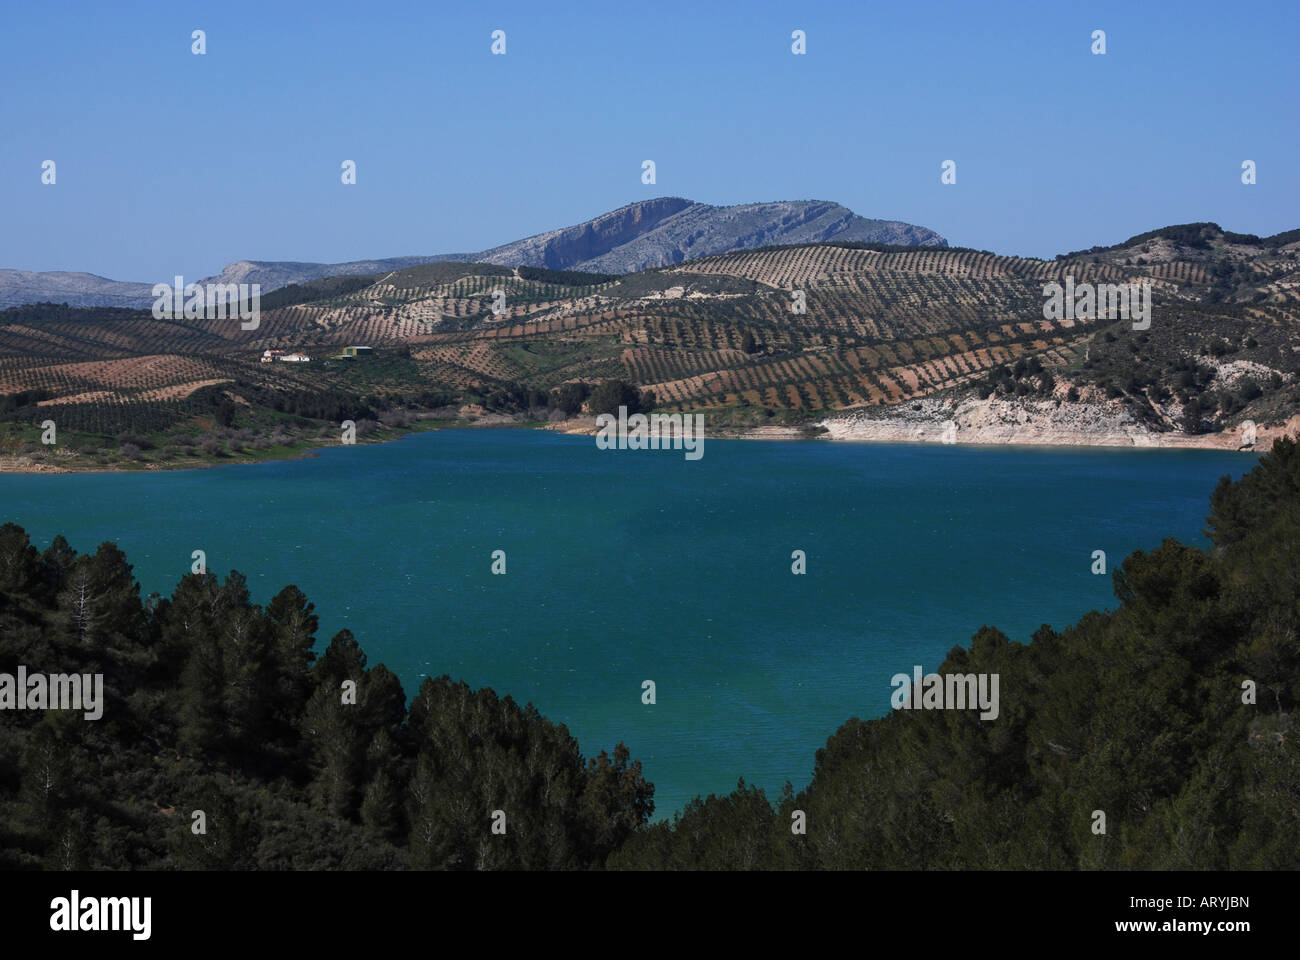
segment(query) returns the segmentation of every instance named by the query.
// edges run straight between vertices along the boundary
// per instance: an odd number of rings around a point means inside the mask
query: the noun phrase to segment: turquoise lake
[[[1218,451],[1034,448],[706,440],[702,460],[686,461],[681,451],[600,451],[592,439],[521,430],[446,430],[379,445],[330,448],[309,459],[197,471],[0,477],[1,517],[25,527],[40,550],[59,532],[84,553],[111,539],[127,553],[144,592],[168,593],[190,567],[192,550],[205,549],[210,571],[243,571],[258,603],[295,582],[316,605],[321,622],[317,651],[342,627],[354,631],[373,665],[382,661],[401,678],[409,699],[423,676],[445,674],[535,704],[549,719],[566,724],[588,757],[623,740],[656,786],[656,817],[670,815],[696,794],[730,791],[741,776],[775,794],[787,779],[800,789],[810,778],[815,752],[846,718],[880,716],[889,709],[889,677],[919,664],[929,671],[985,623],[1022,642],[1043,622],[1062,628],[1090,609],[1115,606],[1110,577],[1091,574],[1092,551],[1105,549],[1110,569],[1132,550],[1154,548],[1167,536],[1201,544],[1209,494],[1220,476],[1246,473],[1257,457]],[[791,553],[806,551],[807,575],[791,574]],[[506,575],[490,573],[494,550],[506,551]],[[642,704],[642,681],[655,680],[657,703]]]

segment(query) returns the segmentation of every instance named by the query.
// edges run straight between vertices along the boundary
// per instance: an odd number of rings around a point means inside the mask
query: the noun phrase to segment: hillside
[[[719,207],[679,198],[661,198],[636,202],[577,225],[557,229],[475,253],[459,253],[326,263],[240,260],[227,265],[218,276],[205,278],[201,283],[260,283],[263,293],[321,278],[391,272],[421,265],[453,262],[542,267],[551,269],[622,273],[679,263],[687,259],[774,243],[802,243],[838,240],[946,246],[946,241],[931,230],[902,222],[866,219],[839,204],[817,201],[762,203]],[[170,276],[146,283],[117,282],[88,274],[0,270],[0,308],[45,301],[79,306],[151,307],[153,282],[170,282]]]
[[[167,446],[206,437],[227,451],[227,429],[264,441],[274,429],[335,433],[341,419],[389,419],[404,428],[436,412],[442,421],[495,415],[560,420],[576,412],[586,392],[604,379],[622,379],[652,393],[660,410],[704,412],[713,431],[769,424],[817,425],[839,438],[934,439],[949,420],[964,442],[1161,443],[1236,446],[1243,422],[1255,421],[1264,446],[1300,422],[1297,240],[1226,234],[1215,225],[1193,225],[1195,233],[1174,227],[1119,247],[1045,261],[960,249],[835,242],[736,251],[624,276],[452,262],[415,266],[379,275],[311,281],[268,296],[258,330],[245,331],[229,320],[157,321],[146,313],[68,310],[47,305],[5,311],[0,326],[0,393],[6,394],[7,453],[56,460],[36,443],[37,424],[48,417],[79,435],[98,461],[115,459],[119,434],[148,435],[161,450],[142,460],[168,460]],[[1130,320],[1044,319],[1044,286],[1066,283],[1150,283],[1150,328],[1136,332]],[[264,349],[302,350],[314,358],[309,364],[259,363]],[[374,346],[375,356],[358,362],[326,359],[350,343]],[[492,312],[496,289],[505,296],[501,316]]]

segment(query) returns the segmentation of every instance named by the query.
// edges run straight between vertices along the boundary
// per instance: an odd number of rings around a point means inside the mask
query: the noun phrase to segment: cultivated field
[[[1258,368],[1262,396],[1236,400],[1274,413],[1294,404],[1300,286],[1295,243],[1179,242],[1158,238],[1047,262],[958,249],[822,244],[731,253],[622,277],[527,272],[492,265],[436,264],[338,284],[314,297],[309,283],[294,300],[263,312],[258,329],[243,331],[237,319],[159,321],[144,313],[16,309],[0,325],[0,393],[16,397],[7,416],[57,409],[84,430],[108,432],[140,422],[155,430],[186,423],[221,402],[294,408],[269,398],[317,395],[368,398],[372,407],[432,390],[474,405],[506,387],[545,393],[566,382],[620,378],[653,391],[659,405],[668,410],[781,411],[798,416],[894,404],[943,392],[999,390],[1064,398],[1070,388],[1142,407],[1172,429],[1193,395],[1226,410],[1223,382],[1205,382],[1198,357],[1231,355]],[[1154,308],[1151,330],[1138,334],[1124,320],[1044,320],[1044,284],[1071,277],[1075,284],[1149,282]],[[301,351],[313,356],[311,364],[260,363],[265,348]],[[374,357],[355,361],[329,360],[346,345],[372,346]]]

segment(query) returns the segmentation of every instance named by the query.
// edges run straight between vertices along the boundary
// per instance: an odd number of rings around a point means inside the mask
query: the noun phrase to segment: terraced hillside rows
[[[1042,262],[964,250],[879,250],[821,245],[737,253],[695,261],[584,290],[584,298],[515,301],[501,317],[492,316],[488,300],[472,301],[453,315],[475,317],[475,323],[437,326],[412,338],[429,345],[415,355],[431,374],[470,388],[511,380],[546,389],[566,380],[618,375],[653,390],[661,404],[671,409],[702,409],[749,405],[817,411],[894,403],[985,381],[990,372],[1032,355],[1048,368],[1079,372],[1096,331],[1114,321],[1043,319],[1043,284],[1072,278],[1076,284],[1148,282],[1162,313],[1185,303],[1189,311],[1204,313],[1210,288],[1206,263],[1175,261],[1141,264],[1091,256]],[[1219,325],[1240,322],[1225,303],[1217,315]],[[619,347],[612,370],[610,345]]]
[[[192,395],[238,398],[313,393],[403,397],[432,389],[474,404],[493,394],[538,397],[568,382],[621,378],[653,391],[659,405],[668,410],[782,410],[809,414],[895,404],[939,393],[1007,393],[1129,403],[1166,429],[1194,428],[1224,411],[1278,415],[1295,406],[1300,351],[1298,237],[1244,238],[1208,225],[1190,225],[1046,262],[965,249],[834,243],[748,250],[619,277],[480,264],[437,263],[366,277],[315,281],[274,294],[255,329],[243,330],[238,320],[157,321],[145,313],[117,310],[94,316],[66,308],[17,308],[0,321],[0,393],[38,395],[37,404],[78,408],[172,405],[181,418]],[[1145,332],[1123,319],[1043,319],[1045,283],[1150,283],[1154,316]],[[307,364],[260,363],[263,349],[297,350],[314,358]],[[344,345],[370,345],[375,357],[356,361],[330,360]]]

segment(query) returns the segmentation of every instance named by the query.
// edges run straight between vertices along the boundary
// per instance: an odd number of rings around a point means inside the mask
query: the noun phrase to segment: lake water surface
[[[740,776],[775,793],[788,778],[798,790],[810,777],[815,752],[848,716],[878,716],[889,710],[890,677],[920,664],[928,671],[987,622],[1022,643],[1043,622],[1062,628],[1090,609],[1115,606],[1109,577],[1091,574],[1093,550],[1105,550],[1110,565],[1169,536],[1200,544],[1209,495],[1220,475],[1249,471],[1257,457],[1216,451],[1029,448],[707,440],[702,460],[686,461],[681,451],[599,451],[592,439],[521,430],[449,430],[409,436],[391,444],[332,448],[311,459],[193,471],[128,474],[0,476],[1,518],[24,525],[40,550],[59,532],[84,553],[111,539],[127,553],[145,592],[167,593],[190,568],[192,550],[204,549],[210,571],[243,571],[258,603],[294,582],[315,602],[321,621],[317,652],[339,628],[353,630],[369,657],[399,674],[409,698],[424,675],[447,674],[536,705],[549,719],[567,724],[588,757],[623,740],[657,786],[657,816],[670,815],[696,794],[729,791]],[[807,555],[807,574],[791,574],[793,550]],[[490,573],[495,550],[506,551],[506,575]],[[656,682],[657,703],[642,704],[644,680]]]

